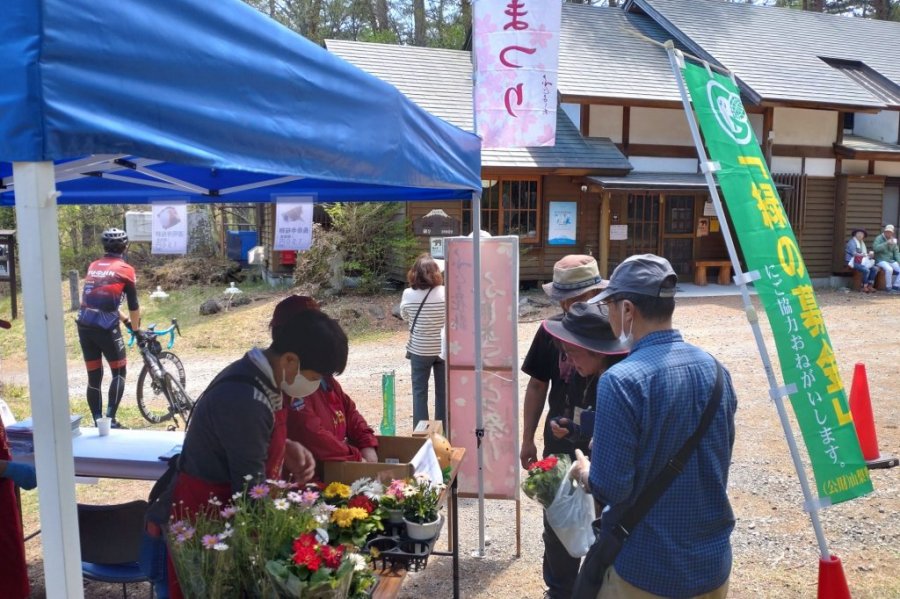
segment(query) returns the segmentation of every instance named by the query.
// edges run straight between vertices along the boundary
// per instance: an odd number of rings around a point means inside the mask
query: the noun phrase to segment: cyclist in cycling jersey
[[[126,368],[125,344],[121,334],[120,321],[125,320],[119,312],[122,296],[126,297],[130,320],[130,326],[137,330],[140,324],[140,316],[134,268],[122,259],[128,244],[127,232],[112,227],[102,233],[101,239],[105,252],[105,256],[91,263],[85,279],[80,308],[77,317],[79,339],[88,373],[87,401],[95,422],[102,416],[101,386],[104,375],[102,357],[106,357],[112,376],[108,392],[106,416],[112,419],[111,428],[122,428],[115,418],[118,406],[124,392]]]

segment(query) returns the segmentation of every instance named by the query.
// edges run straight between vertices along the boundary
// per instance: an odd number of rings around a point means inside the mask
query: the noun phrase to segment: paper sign
[[[430,237],[430,253],[433,258],[440,259],[444,258],[444,237]]]
[[[187,214],[187,203],[183,200],[173,200],[175,201],[155,202],[152,205],[151,230],[152,245],[151,254],[185,254],[187,249],[187,227],[188,223]]]
[[[711,217],[715,217],[716,215],[715,209],[714,205],[712,201],[707,201],[704,203],[703,216]]]
[[[577,202],[550,202],[549,211],[548,245],[574,245],[576,242],[577,218]]]
[[[304,196],[275,196],[276,210],[273,250],[278,251],[288,251],[307,250],[311,246],[312,240],[313,208],[314,195]]]
[[[623,241],[628,239],[628,225],[610,225],[610,230],[609,241]]]
[[[698,218],[697,237],[703,237],[709,235],[709,218]]]
[[[517,321],[518,317],[518,239],[515,235],[483,239],[481,243],[482,274],[480,299],[482,331],[481,341],[483,366],[482,383],[484,482],[485,497],[516,500],[519,492],[518,407]],[[461,493],[473,495],[478,493],[475,366],[474,351],[473,243],[471,238],[452,237],[445,240],[447,264],[447,402],[449,418],[449,438],[454,447],[464,447],[468,450],[460,468],[459,487]]]

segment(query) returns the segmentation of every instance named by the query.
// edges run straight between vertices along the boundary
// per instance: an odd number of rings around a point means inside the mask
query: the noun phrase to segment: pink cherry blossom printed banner
[[[484,485],[485,497],[495,499],[517,499],[519,490],[517,325],[518,311],[518,239],[515,235],[482,239],[481,311],[482,383]],[[447,400],[449,416],[449,439],[454,447],[465,447],[467,451],[459,472],[459,492],[466,495],[477,495],[478,489],[476,414],[475,356],[473,288],[474,281],[473,242],[471,238],[454,237],[445,239],[447,286]]]
[[[475,0],[474,13],[475,96],[474,100],[476,132],[483,138],[483,148],[501,148],[547,146],[555,146],[556,124],[559,34],[561,18],[561,0]]]

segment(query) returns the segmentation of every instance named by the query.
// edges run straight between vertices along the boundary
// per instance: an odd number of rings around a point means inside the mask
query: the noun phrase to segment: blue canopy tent
[[[387,84],[346,63],[237,0],[160,2],[147,0],[114,3],[85,0],[5,0],[0,33],[0,204],[15,205],[22,266],[29,376],[35,434],[47,596],[83,597],[75,502],[60,281],[56,202],[141,203],[164,197],[186,197],[190,201],[269,201],[274,193],[313,193],[322,201],[452,199],[473,199],[473,228],[479,232],[480,139],[429,115]]]

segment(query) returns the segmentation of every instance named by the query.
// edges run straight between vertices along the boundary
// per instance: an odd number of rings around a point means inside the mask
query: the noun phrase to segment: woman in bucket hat
[[[875,293],[874,284],[877,273],[877,269],[874,265],[874,254],[870,255],[863,240],[867,235],[867,231],[862,228],[854,228],[851,232],[851,236],[845,247],[845,259],[849,267],[862,273],[862,285],[861,292],[868,293]]]
[[[614,334],[607,315],[603,314],[599,304],[577,303],[571,306],[561,319],[549,319],[542,322],[542,327],[557,340],[568,361],[570,361],[578,374],[590,380],[597,380],[609,367],[623,359],[629,352],[630,344],[622,341]],[[551,425],[555,437],[578,435],[589,440],[593,433],[593,404],[588,409],[580,410],[576,409],[572,418],[559,418],[556,426]],[[593,403],[596,398],[585,398]]]
[[[567,430],[558,426],[558,418],[572,419],[575,410],[594,405],[593,397],[596,387],[596,377],[591,381],[580,375],[559,349],[557,341],[542,327],[538,327],[521,371],[530,377],[525,392],[523,411],[523,432],[520,459],[523,468],[528,469],[537,458],[536,433],[547,402],[549,406],[543,428],[543,457],[553,454],[567,454],[574,458],[574,451],[579,448],[586,451],[589,439],[567,434]],[[565,313],[575,302],[583,302],[600,293],[607,283],[601,278],[596,260],[589,255],[567,255],[554,265],[553,280],[542,287],[546,295],[558,303]],[[543,576],[547,589],[545,598],[570,598],[580,560],[569,555],[545,519],[543,538],[544,545]]]

